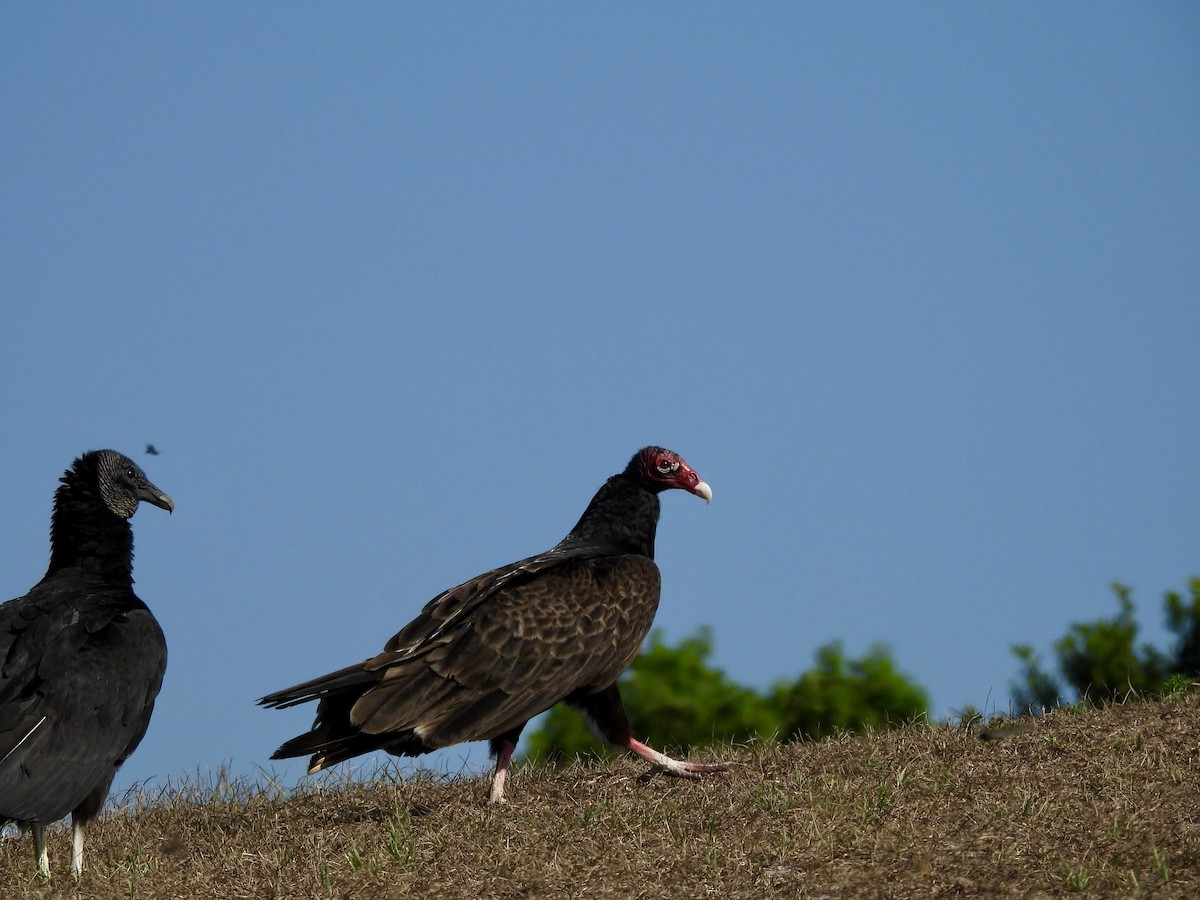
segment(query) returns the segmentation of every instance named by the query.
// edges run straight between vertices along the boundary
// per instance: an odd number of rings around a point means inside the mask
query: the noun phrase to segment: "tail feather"
[[[352,667],[265,697],[260,703],[280,708],[319,698],[315,721],[311,730],[284,742],[272,755],[271,759],[280,759],[310,756],[308,770],[310,774],[379,748],[396,755],[416,756],[432,750],[409,728],[380,733],[363,733],[351,720],[350,712],[363,693],[380,679],[379,672],[363,672],[360,667]]]
[[[323,698],[334,692],[360,687],[364,690],[381,679],[380,671],[367,671],[360,663],[281,690],[267,695],[258,700],[256,704],[270,708],[282,709]]]
[[[272,760],[309,756],[309,775],[370,751],[381,749],[398,756],[417,756],[435,749],[420,738],[413,728],[394,719],[395,730],[371,733],[363,731],[351,721],[351,712],[390,670],[377,668],[367,669],[367,661],[267,695],[258,700],[258,704],[270,708],[283,709],[315,700],[319,701],[314,724],[310,731],[284,742],[272,755]],[[394,700],[397,683],[383,695]],[[368,702],[368,713],[381,701],[377,699]],[[392,671],[390,681],[395,681],[396,673]],[[435,684],[441,684],[444,680],[436,677]],[[361,722],[362,716],[354,716]]]
[[[434,749],[424,744],[413,732],[378,734],[365,734],[358,732],[332,736],[319,728],[284,742],[272,755],[272,759],[294,758],[310,755],[308,774],[312,774],[347,760],[375,750],[381,749],[398,756],[416,756],[429,752]]]

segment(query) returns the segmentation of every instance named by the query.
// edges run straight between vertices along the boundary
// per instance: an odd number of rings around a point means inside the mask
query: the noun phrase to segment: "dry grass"
[[[556,770],[519,768],[509,783],[510,805],[489,810],[484,780],[429,777],[284,796],[269,785],[186,791],[131,813],[114,813],[92,827],[87,870],[78,882],[66,873],[70,833],[58,828],[50,843],[56,878],[47,884],[34,874],[29,840],[0,840],[0,897],[174,898],[361,897],[515,898],[520,897],[915,897],[971,895],[1044,896],[1200,896],[1200,695],[1190,693],[1165,701],[1133,702],[1103,710],[1065,711],[1018,728],[1001,740],[984,740],[971,728],[917,725],[885,733],[782,746],[772,744],[733,750],[737,770],[699,783],[639,778],[642,768],[631,760]]]

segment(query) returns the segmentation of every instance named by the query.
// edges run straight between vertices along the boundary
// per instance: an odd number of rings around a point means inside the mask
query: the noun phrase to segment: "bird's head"
[[[141,468],[121,453],[111,450],[89,451],[76,462],[74,468],[79,474],[89,469],[95,472],[96,487],[109,510],[119,517],[127,519],[134,515],[140,501],[145,501],[173,513],[174,504],[171,497],[151,483]]]
[[[651,446],[643,449],[634,456],[625,472],[634,476],[647,490],[658,493],[664,490],[677,488],[685,490],[710,502],[712,498],[712,490],[686,462],[678,454],[661,447]]]

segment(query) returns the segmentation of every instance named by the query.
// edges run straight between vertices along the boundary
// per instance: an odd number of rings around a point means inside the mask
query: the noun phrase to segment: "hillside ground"
[[[92,826],[88,837],[86,870],[78,881],[69,874],[69,830],[60,826],[51,833],[52,880],[35,874],[30,840],[9,829],[0,844],[0,897],[91,898],[504,898],[582,898],[1058,896],[1200,896],[1200,694],[1191,691],[1163,700],[1129,702],[1100,709],[1067,709],[990,728],[918,724],[884,732],[791,744],[763,743],[695,756],[735,761],[732,771],[697,782],[642,777],[645,766],[631,759],[559,768],[519,767],[509,781],[507,806],[486,807],[487,779],[426,775],[402,781],[387,767],[369,784],[327,782],[290,792],[268,783],[174,789],[153,797],[133,796]]]

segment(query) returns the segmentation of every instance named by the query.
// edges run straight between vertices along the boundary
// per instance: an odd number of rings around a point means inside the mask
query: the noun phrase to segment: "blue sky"
[[[672,640],[711,624],[718,666],[759,687],[808,669],[818,645],[840,638],[853,655],[886,641],[902,670],[930,690],[937,718],[968,704],[1005,710],[1016,665],[1008,646],[1029,641],[1043,650],[1072,623],[1112,613],[1111,580],[1133,584],[1147,637],[1162,640],[1160,594],[1200,572],[1197,390],[1200,386],[1200,7],[1172,4],[242,4],[7,4],[0,14],[0,208],[0,371],[3,375],[0,596],[20,596],[43,574],[55,479],[80,451],[109,446],[132,454],[178,505],[173,517],[148,507],[135,518],[137,588],[167,632],[171,664],[149,734],[117,782],[158,784],[226,764],[238,775],[265,766],[293,785],[301,766],[266,762],[277,744],[308,726],[311,709],[272,713],[252,706],[257,696],[371,655],[438,590],[558,541],[602,482],[648,442],[678,450],[714,488],[710,507],[681,492],[665,497],[657,551],[665,582],[658,623]]]

